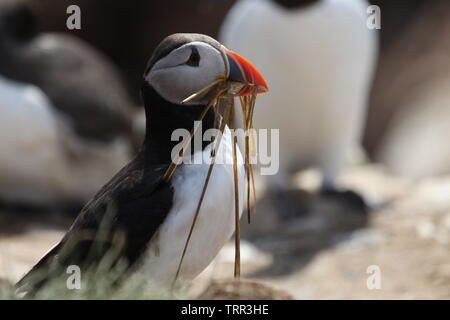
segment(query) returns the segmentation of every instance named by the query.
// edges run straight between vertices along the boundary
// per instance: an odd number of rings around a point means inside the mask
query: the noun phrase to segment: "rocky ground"
[[[190,289],[191,295],[206,298],[236,298],[238,293],[241,297],[312,299],[450,299],[450,177],[440,177],[417,181],[388,176],[382,169],[370,165],[347,170],[340,178],[340,185],[344,188],[355,190],[364,197],[373,209],[368,215],[348,197],[344,198],[314,193],[317,177],[313,171],[300,173],[291,192],[300,209],[297,215],[277,215],[277,202],[261,190],[252,224],[248,225],[242,219],[242,278],[247,280],[240,285],[231,281],[234,263],[234,248],[232,242],[224,248],[215,261],[194,283]],[[42,218],[37,215],[21,217],[2,214],[0,223],[0,285],[18,280],[49,248],[59,240],[68,221],[60,218],[55,224],[53,217]]]

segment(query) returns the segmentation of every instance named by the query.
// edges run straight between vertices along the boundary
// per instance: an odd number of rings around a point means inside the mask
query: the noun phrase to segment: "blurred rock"
[[[450,176],[417,181],[387,175],[380,167],[360,167],[347,170],[340,179],[341,185],[352,186],[362,194],[378,199],[385,204],[370,215],[366,226],[354,230],[342,229],[335,235],[333,243],[314,252],[305,248],[305,232],[300,230],[296,241],[290,241],[288,246],[284,243],[277,250],[284,250],[284,254],[275,254],[274,260],[279,264],[270,267],[281,269],[280,265],[285,265],[285,270],[292,271],[275,274],[269,270],[264,273],[258,273],[250,277],[286,290],[298,299],[411,299],[450,298],[450,278],[448,274],[448,263],[450,212]],[[365,285],[368,277],[367,268],[374,265],[381,269],[381,290],[371,290]],[[273,238],[272,243],[276,243],[288,228],[276,230],[278,236],[268,235]],[[328,233],[332,233],[339,229],[337,224],[335,229],[328,229]],[[327,236],[316,229],[323,239]]]
[[[281,290],[277,290],[270,286],[260,283],[247,281],[232,280],[213,282],[204,293],[199,296],[199,299],[218,300],[291,300],[293,297],[286,292]]]

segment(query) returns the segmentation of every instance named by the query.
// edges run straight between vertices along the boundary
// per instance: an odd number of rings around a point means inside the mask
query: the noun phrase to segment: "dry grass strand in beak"
[[[250,157],[254,157],[256,153],[256,149],[254,146],[252,131],[253,127],[253,115],[256,98],[256,88],[254,88],[252,93],[250,96],[246,96],[240,97],[241,106],[243,115],[243,127],[247,134],[245,136],[245,163],[247,182],[247,199],[246,203],[247,211],[247,219],[248,223],[251,223],[251,208],[255,206],[256,202],[256,197],[254,177],[253,166],[250,161]],[[253,204],[251,198],[252,190],[253,192]]]
[[[185,99],[181,102],[181,104],[185,104],[189,102],[199,96],[211,89],[213,87],[219,84],[224,82],[225,80],[223,77],[223,75],[216,80],[211,83]]]
[[[234,180],[235,202],[235,265],[234,274],[235,278],[240,278],[240,228],[239,195],[238,177],[237,158],[237,138],[235,135],[231,137],[232,141],[233,157],[233,176]]]

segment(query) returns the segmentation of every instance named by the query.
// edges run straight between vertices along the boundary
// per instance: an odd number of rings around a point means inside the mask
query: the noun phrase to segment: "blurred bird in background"
[[[352,149],[357,147],[363,131],[371,82],[377,54],[377,39],[376,32],[369,30],[366,25],[368,3],[363,0],[307,0],[239,0],[230,11],[221,27],[220,40],[232,50],[237,50],[260,66],[271,86],[271,93],[260,98],[255,113],[255,127],[280,129],[280,172],[275,176],[269,178],[271,188],[281,195],[290,186],[289,177],[294,171],[316,165],[323,174],[322,189],[332,193],[337,193],[336,176],[344,166]]]
[[[49,206],[81,203],[91,196],[115,172],[130,158],[132,131],[132,104],[116,70],[106,58],[81,40],[69,35],[46,33],[38,33],[35,18],[27,4],[22,1],[5,0],[0,3],[0,193],[1,201],[28,205]]]
[[[420,0],[408,0],[401,3],[390,1],[383,1],[383,17],[395,13],[396,21],[403,15],[403,27],[393,42],[385,51],[381,59],[371,98],[371,107],[368,117],[368,124],[365,136],[365,145],[372,159],[385,165],[391,174],[418,179],[450,173],[450,145],[447,140],[450,133],[450,76],[450,2],[445,0],[428,1]]]

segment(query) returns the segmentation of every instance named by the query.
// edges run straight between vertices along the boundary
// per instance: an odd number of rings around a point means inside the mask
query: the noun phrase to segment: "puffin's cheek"
[[[180,103],[188,91],[186,90],[185,86],[179,76],[177,78],[176,73],[162,70],[153,73],[148,80],[149,84],[165,99],[173,103]]]

